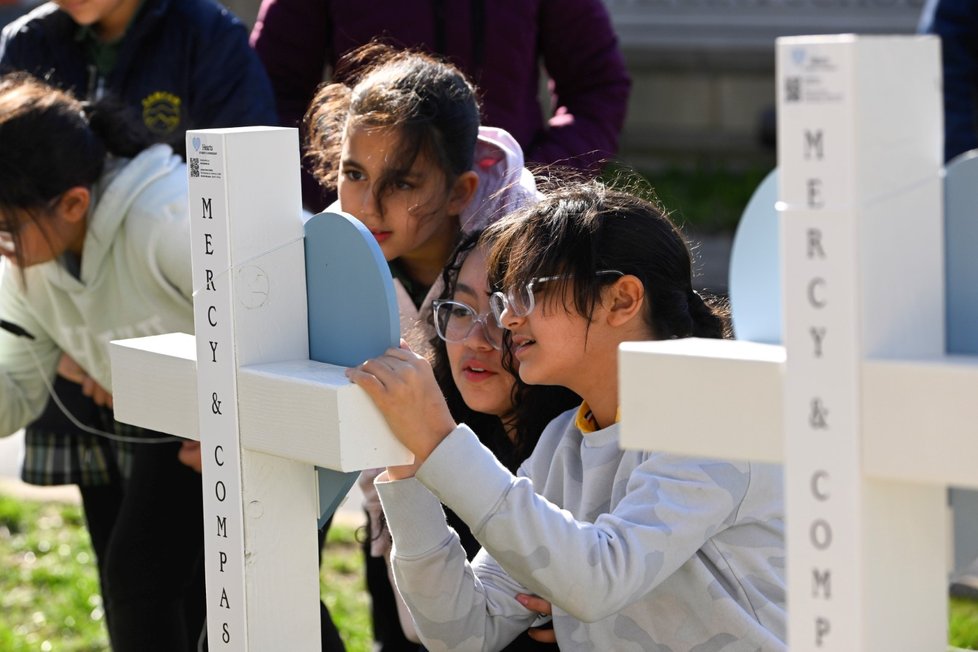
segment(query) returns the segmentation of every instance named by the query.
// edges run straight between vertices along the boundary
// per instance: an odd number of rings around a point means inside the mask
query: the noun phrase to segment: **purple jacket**
[[[294,126],[301,118],[326,67],[331,67],[340,55],[380,35],[390,42],[446,55],[472,78],[482,92],[483,124],[505,128],[515,137],[526,153],[527,160],[539,163],[559,162],[588,168],[616,153],[631,83],[607,12],[601,0],[372,0],[263,0],[251,39],[271,78],[283,126]],[[552,80],[553,106],[542,110],[538,100],[540,60]]]

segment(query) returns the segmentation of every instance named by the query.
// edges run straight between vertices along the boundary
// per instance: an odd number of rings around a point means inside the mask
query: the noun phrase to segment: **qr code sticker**
[[[200,163],[198,158],[189,158],[190,170],[190,178],[196,178],[200,177]]]
[[[801,77],[788,77],[785,82],[785,102],[797,102],[801,100]]]

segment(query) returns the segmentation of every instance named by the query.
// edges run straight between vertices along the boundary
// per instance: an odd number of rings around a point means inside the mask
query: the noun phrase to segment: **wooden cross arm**
[[[170,333],[161,335],[112,341],[109,347],[112,375],[114,415],[118,421],[185,438],[200,440],[197,409],[196,345],[194,335],[182,333]]]
[[[619,380],[622,423],[621,444],[624,448],[661,451],[724,459],[746,459],[764,462],[781,462],[783,458],[783,373],[785,357],[785,347],[741,341],[689,338],[680,340],[624,343],[619,349]]]
[[[340,471],[353,471],[389,465],[410,463],[414,457],[393,436],[380,413],[363,391],[346,378],[343,367],[307,360],[296,360],[241,367],[237,375],[241,447]],[[111,342],[110,348],[113,376],[115,415],[119,421],[187,438],[199,439],[196,364],[196,344],[193,336],[180,333]]]
[[[783,461],[783,373],[786,350],[780,346],[734,341],[688,339],[622,344],[619,354],[623,447],[719,458],[779,462]],[[867,476],[922,483],[978,488],[978,418],[978,358],[971,356],[947,356],[933,359],[901,360],[870,359],[861,364],[863,467]]]
[[[867,475],[911,482],[978,488],[978,418],[978,356],[946,356],[940,358],[912,360],[867,360],[862,364],[863,464]]]
[[[382,416],[365,392],[346,378],[344,367],[308,360],[295,360],[242,367],[238,374],[239,408],[242,444],[245,448],[307,462],[322,467],[346,472],[385,466],[411,463],[414,457],[392,434]]]

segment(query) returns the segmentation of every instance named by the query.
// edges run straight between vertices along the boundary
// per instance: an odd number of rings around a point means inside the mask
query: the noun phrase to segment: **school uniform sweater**
[[[533,623],[537,615],[515,601],[516,593],[537,594],[552,602],[554,630],[561,650],[660,652],[785,650],[785,612],[783,517],[780,469],[774,466],[698,459],[652,452],[624,451],[618,446],[618,424],[584,436],[576,425],[573,409],[552,421],[516,477],[499,464],[464,424],[448,436],[424,463],[414,479],[376,483],[394,542],[392,559],[397,586],[409,608],[425,645],[431,650],[497,650]],[[469,526],[484,548],[469,565],[454,533],[446,525],[439,501],[453,509]]]
[[[192,288],[186,173],[184,165],[167,145],[154,145],[130,160],[113,159],[94,188],[78,278],[59,259],[24,269],[24,285],[19,271],[4,260],[0,292],[0,318],[22,326],[37,339],[31,340],[0,331],[0,436],[8,435],[30,423],[42,410],[49,396],[44,381],[52,382],[61,352],[67,353],[99,384],[111,391],[112,384],[108,345],[111,340],[175,332],[193,333]]]
[[[0,38],[0,72],[23,70],[88,101],[110,94],[132,109],[156,140],[169,144],[183,156],[185,152],[185,131],[191,129],[277,124],[277,114],[272,88],[261,62],[248,44],[246,27],[222,5],[212,0],[144,0],[120,42],[110,71],[100,71],[90,50],[94,37],[53,2],[45,3],[5,27]]]

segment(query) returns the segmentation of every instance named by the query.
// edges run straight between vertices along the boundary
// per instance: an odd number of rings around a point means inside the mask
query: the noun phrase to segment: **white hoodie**
[[[11,434],[31,422],[42,410],[48,398],[45,380],[52,381],[61,352],[67,353],[99,384],[111,391],[112,383],[108,350],[109,340],[174,332],[193,333],[192,284],[185,166],[167,145],[154,145],[132,159],[111,159],[94,189],[81,261],[80,279],[71,274],[59,260],[25,268],[23,276],[5,261],[0,287],[0,318],[23,327],[37,339],[32,340],[0,330],[0,436]]]

